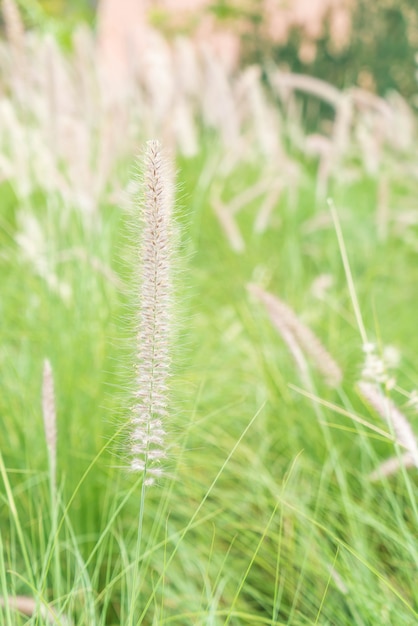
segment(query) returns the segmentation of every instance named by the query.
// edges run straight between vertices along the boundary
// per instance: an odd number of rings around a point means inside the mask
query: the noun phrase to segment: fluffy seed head
[[[323,376],[326,382],[331,386],[337,386],[341,383],[342,377],[342,372],[339,366],[314,333],[306,326],[302,323],[294,312],[290,307],[275,296],[265,291],[259,286],[251,284],[247,287],[265,306],[271,320],[289,347],[301,372],[304,373],[306,367],[300,355],[300,350],[308,355],[318,370]],[[291,343],[288,339],[292,339]],[[297,353],[295,348],[298,348]]]
[[[42,407],[45,435],[46,442],[50,460],[51,475],[55,477],[56,462],[57,435],[56,420],[56,412],[54,386],[52,368],[49,360],[45,359],[44,362],[43,373],[42,396]]]
[[[140,246],[140,296],[137,338],[138,357],[136,373],[136,387],[131,419],[132,428],[131,435],[131,468],[135,471],[143,472],[145,484],[152,484],[162,473],[161,462],[165,457],[165,420],[168,414],[168,383],[170,372],[170,341],[172,286],[171,274],[172,260],[171,222],[172,206],[172,188],[159,142],[149,141],[146,149],[144,179],[144,195],[140,210],[140,218],[142,225],[142,232]]]
[[[411,425],[404,414],[397,408],[391,399],[385,396],[379,388],[375,384],[362,380],[357,385],[362,396],[381,418],[387,422],[395,434],[399,444],[403,446],[408,452],[414,464],[418,467],[418,445]]]

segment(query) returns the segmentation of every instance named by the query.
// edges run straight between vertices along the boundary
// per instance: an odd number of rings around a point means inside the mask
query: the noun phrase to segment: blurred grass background
[[[262,66],[270,62],[286,65],[291,71],[305,73],[327,80],[341,89],[357,83],[383,96],[389,89],[395,89],[409,99],[417,94],[418,8],[415,0],[382,0],[377,3],[370,0],[355,0],[340,3],[341,7],[349,13],[351,23],[347,30],[343,24],[339,43],[334,41],[331,32],[333,26],[327,0],[322,1],[325,7],[321,31],[306,39],[306,25],[292,27],[281,43],[274,42],[274,34],[266,31],[268,16],[265,7],[269,4],[262,0],[208,0],[193,19],[185,20],[183,27],[186,33],[191,31],[207,13],[216,17],[219,26],[240,33],[244,24],[242,64],[258,63]],[[59,23],[63,39],[80,19],[94,26],[97,2],[93,0],[25,0],[20,6],[29,21],[37,22],[42,21],[42,15]],[[164,2],[150,1],[144,3],[157,25],[168,32],[173,31],[172,22],[178,23],[171,9],[166,7]],[[308,58],[303,58],[304,42],[314,43],[314,49],[309,48]],[[307,2],[305,14],[309,15],[309,7]],[[279,1],[270,6],[281,6]],[[294,4],[303,6],[300,1]]]
[[[319,187],[321,155],[305,151],[306,128],[313,127],[333,146],[330,107],[306,94],[287,109],[276,93],[268,102],[273,108],[277,151],[262,153],[251,117],[244,118],[236,139],[222,139],[222,119],[211,125],[202,112],[199,87],[191,98],[198,137],[196,152],[184,154],[167,131],[179,185],[177,193],[180,240],[176,342],[167,478],[146,496],[144,540],[139,562],[135,555],[141,478],[126,472],[125,445],[134,344],[135,266],[125,195],[136,196],[130,179],[137,151],[149,135],[167,130],[151,116],[160,102],[145,79],[127,99],[114,102],[111,90],[100,100],[88,46],[78,48],[87,81],[73,53],[75,27],[82,19],[95,28],[94,8],[85,2],[20,2],[24,23],[40,37],[29,39],[28,75],[22,97],[10,55],[3,58],[0,260],[1,493],[0,502],[0,587],[2,597],[22,594],[45,600],[80,626],[126,626],[131,604],[139,591],[140,624],[225,625],[413,626],[418,621],[416,469],[403,470],[374,484],[367,476],[383,461],[397,452],[390,440],[351,419],[358,415],[374,426],[387,428],[355,391],[364,356],[335,231],[325,200],[332,197],[339,214],[365,327],[379,348],[392,344],[402,355],[395,390],[388,390],[417,429],[416,411],[408,402],[412,390],[418,388],[416,315],[418,235],[415,120],[409,108],[390,108],[390,100],[371,100],[374,107],[355,110],[344,152],[332,161],[323,192]],[[300,59],[300,33],[292,32],[284,46],[268,40],[256,2],[238,8],[221,1],[205,9],[224,28],[244,29],[242,64],[229,74],[218,62],[239,118],[243,97],[230,77],[257,60],[264,86],[272,63],[329,80],[338,87],[350,87],[368,76],[370,93],[384,95],[395,87],[412,103],[415,92],[416,9],[413,2],[379,2],[358,2],[350,42],[339,53],[330,47],[326,26],[310,64]],[[259,283],[286,301],[317,334],[341,366],[344,376],[342,387],[331,390],[313,368],[310,393],[332,404],[326,407],[293,388],[303,386],[298,369],[262,307],[247,295],[247,282]],[[59,507],[51,502],[41,408],[42,361],[47,356],[53,364],[57,402]],[[282,183],[266,228],[258,233],[253,224],[265,196],[248,197],[234,217],[245,247],[237,254],[214,207],[217,199],[225,212],[235,199],[260,182],[269,184]],[[46,625],[47,619],[0,611],[0,625]],[[150,16],[168,38],[172,37],[169,12],[153,4]],[[115,159],[96,187],[101,152]],[[114,127],[127,144],[119,154],[108,131]],[[58,80],[39,84],[40,68]],[[139,569],[139,589],[132,589],[133,567]],[[387,119],[406,123],[388,130]],[[221,98],[216,81],[212,106]],[[318,290],[318,279],[325,278],[325,288]]]

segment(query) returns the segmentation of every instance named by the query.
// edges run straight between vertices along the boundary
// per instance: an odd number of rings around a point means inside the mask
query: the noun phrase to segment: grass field
[[[135,214],[116,201],[101,199],[97,221],[87,226],[82,212],[39,185],[23,195],[13,176],[1,182],[0,249],[0,415],[2,420],[0,522],[0,625],[30,624],[219,626],[230,625],[412,626],[418,619],[417,475],[400,462],[406,443],[357,390],[362,375],[365,340],[375,343],[378,356],[389,346],[402,357],[395,371],[379,387],[382,397],[391,398],[418,432],[413,390],[418,389],[416,315],[418,300],[416,181],[390,153],[374,177],[358,162],[355,177],[343,165],[331,177],[326,195],[318,195],[315,161],[293,151],[299,179],[276,198],[266,230],[255,232],[254,221],[260,206],[259,198],[250,198],[236,219],[245,249],[236,253],[213,207],[214,190],[219,186],[225,205],[266,176],[266,160],[241,161],[228,173],[228,151],[210,134],[200,137],[200,150],[194,157],[177,156],[176,221],[179,241],[176,262],[173,358],[165,476],[143,492],[141,475],[128,471],[127,448],[136,344],[134,323],[138,307]],[[342,383],[329,388],[312,360],[302,373],[264,306],[246,287],[255,283],[288,304],[319,339],[342,369]],[[42,416],[42,376],[44,359],[50,360],[54,382],[58,433],[56,490],[48,456]],[[372,481],[369,475],[390,457],[398,457],[399,471]],[[133,152],[124,162],[121,176],[125,182],[136,167]],[[338,218],[334,219],[326,197],[331,198]],[[382,181],[388,186],[382,209]],[[22,596],[31,606],[24,612]]]

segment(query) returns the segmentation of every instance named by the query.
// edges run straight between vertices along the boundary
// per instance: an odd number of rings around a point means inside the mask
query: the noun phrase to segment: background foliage
[[[327,80],[340,88],[357,83],[382,95],[394,88],[408,98],[417,94],[416,75],[416,55],[418,51],[418,7],[415,0],[358,0],[340,3],[349,16],[350,32],[347,41],[335,41],[332,35],[333,24],[330,8],[325,8],[321,31],[315,37],[308,37],[309,43],[313,45],[308,53],[309,59],[304,58],[303,48],[306,52],[306,29],[304,25],[291,28],[284,41],[276,43],[272,32],[268,31],[270,17],[265,0],[249,0],[245,2],[233,0],[209,0],[201,11],[205,14],[215,16],[219,27],[234,31],[242,37],[243,44],[241,62],[245,64],[257,62],[264,65],[271,60],[286,65],[293,71],[307,73]],[[47,15],[72,22],[80,17],[93,23],[96,3],[92,0],[38,0],[27,0],[22,7],[38,4],[44,9]],[[168,29],[173,18],[171,14],[175,7],[165,6],[164,2],[152,2],[149,9],[159,24]],[[184,21],[184,28],[191,30],[202,19],[201,15]],[[280,7],[289,7],[289,3],[283,1],[269,4]],[[328,6],[327,0],[323,0],[324,7]]]

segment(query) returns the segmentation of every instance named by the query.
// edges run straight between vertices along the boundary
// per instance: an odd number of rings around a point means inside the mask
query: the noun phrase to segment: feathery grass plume
[[[311,76],[300,74],[296,74],[277,70],[272,72],[270,77],[272,84],[279,93],[291,90],[296,90],[313,95],[327,102],[332,106],[338,108],[343,97],[343,92],[326,81]]]
[[[70,285],[61,281],[56,274],[48,256],[48,241],[43,231],[39,222],[33,215],[28,212],[21,212],[18,217],[20,228],[16,234],[15,239],[22,251],[24,258],[32,265],[32,270],[45,281],[49,289],[61,297],[63,301],[67,302],[71,299],[72,293]]]
[[[299,356],[297,357],[289,342],[289,336],[293,338],[295,344],[311,358],[314,364],[329,385],[334,387],[340,384],[343,376],[340,368],[336,362],[312,331],[301,322],[293,310],[278,298],[267,292],[257,285],[251,284],[247,287],[265,306],[272,322],[280,333],[290,349],[298,365],[303,373],[305,369],[300,367],[302,362]]]
[[[396,436],[398,443],[406,449],[412,458],[415,466],[418,467],[418,445],[412,427],[405,416],[395,405],[391,399],[384,395],[377,385],[372,383],[362,380],[357,383],[358,390],[365,400],[376,412],[393,430]]]
[[[254,232],[263,232],[267,227],[267,223],[270,215],[276,204],[282,187],[282,183],[277,181],[277,172],[271,171],[262,176],[254,185],[247,187],[226,204],[222,199],[221,184],[212,185],[211,202],[214,210],[233,250],[238,253],[244,252],[245,248],[245,242],[234,216],[255,200],[264,198],[254,222]]]
[[[173,193],[167,164],[163,157],[161,145],[158,141],[148,141],[146,149],[141,214],[142,230],[140,248],[140,278],[141,282],[137,342],[138,340],[138,356],[135,398],[131,419],[132,427],[131,437],[132,469],[144,473],[144,483],[150,486],[162,473],[161,462],[165,457],[165,440],[166,432],[164,421],[168,414],[167,407],[168,402],[167,391],[170,372],[170,356],[169,351],[171,323],[172,283],[172,263],[173,251],[171,225]]]
[[[368,475],[369,481],[374,482],[379,480],[383,477],[387,477],[397,472],[402,466],[402,465],[406,468],[414,467],[416,464],[414,460],[413,455],[409,452],[405,452],[400,458],[396,457],[392,457],[383,462],[372,472]]]
[[[48,450],[51,478],[55,486],[56,477],[56,459],[57,439],[56,416],[56,411],[53,376],[51,364],[48,359],[45,359],[43,369],[42,400],[42,409],[46,442]]]
[[[23,62],[24,50],[24,33],[25,31],[21,16],[17,4],[12,0],[2,0],[2,12],[7,38],[9,44],[17,66],[15,69],[21,69],[21,63]]]
[[[231,247],[235,252],[240,253],[245,252],[245,243],[234,217],[228,209],[228,208],[220,199],[220,194],[216,192],[214,186],[214,192],[211,199],[213,209],[217,216],[220,224],[223,229]]]
[[[365,357],[364,363],[360,377],[362,381],[373,383],[377,385],[384,385],[386,390],[393,389],[396,385],[396,380],[393,374],[393,370],[399,366],[401,356],[397,348],[390,346],[386,346],[383,350],[381,355],[377,353],[377,345],[371,342],[366,342],[362,347]]]
[[[9,69],[10,73],[9,77],[13,100],[25,107],[27,100],[31,97],[27,95],[27,77],[28,72],[26,52],[25,30],[21,15],[17,3],[13,0],[2,0],[2,13],[10,56],[11,63]]]
[[[365,357],[364,364],[361,373],[361,380],[364,382],[368,382],[385,385],[387,387],[389,379],[387,366],[383,358],[377,354],[375,344],[371,342],[366,342],[362,347]]]
[[[5,607],[7,602],[9,607],[26,616],[31,617],[35,616],[41,618],[46,624],[51,625],[59,623],[63,626],[70,626],[74,623],[68,617],[60,615],[59,618],[50,605],[43,603],[37,603],[35,599],[28,596],[11,596],[7,598],[0,597],[0,607]]]

